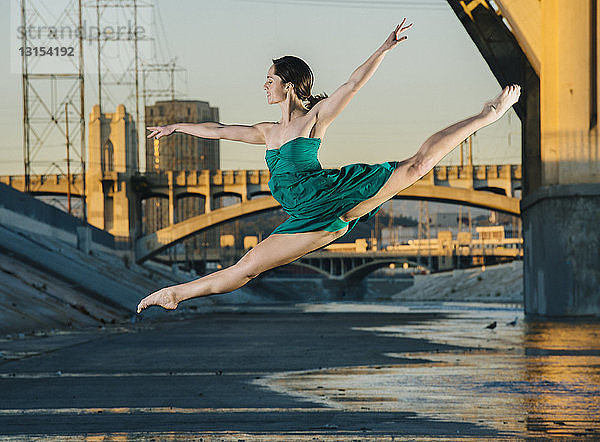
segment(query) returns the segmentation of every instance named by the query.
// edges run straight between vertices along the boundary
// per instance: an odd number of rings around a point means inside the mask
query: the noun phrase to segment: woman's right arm
[[[175,132],[179,133],[183,133],[199,137],[211,139],[225,139],[235,141],[240,141],[252,144],[265,144],[265,128],[273,123],[266,122],[258,123],[252,126],[242,125],[227,125],[216,122],[206,122],[202,123],[178,123],[164,126],[148,127],[147,129],[153,131],[148,135],[148,139],[154,137],[158,139],[164,136],[167,136]]]

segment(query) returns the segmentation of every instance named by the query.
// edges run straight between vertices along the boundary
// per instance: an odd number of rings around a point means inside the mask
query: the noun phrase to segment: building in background
[[[135,121],[133,117],[122,104],[118,105],[116,111],[111,113],[101,113],[100,106],[96,104],[92,108],[89,121],[88,136],[89,155],[86,176],[87,187],[86,191],[88,222],[98,228],[105,230],[121,240],[129,241],[137,227],[133,214],[135,197],[128,180],[137,172],[137,141]]]
[[[179,133],[156,140],[146,140],[146,173],[160,173],[170,170],[177,171],[218,170],[220,166],[220,140],[201,138]],[[162,126],[175,123],[219,122],[219,108],[210,106],[207,101],[189,100],[170,100],[168,101],[158,101],[154,104],[145,108],[146,126]],[[201,257],[204,248],[219,247],[220,226],[195,235],[174,246],[158,257],[163,260],[183,254],[193,260]],[[143,217],[144,233],[150,233],[168,226],[168,200],[160,197],[150,197],[143,203]],[[178,222],[204,213],[204,197],[197,195],[189,195],[178,200],[176,216]],[[214,209],[220,207],[222,203],[219,199],[213,199]]]
[[[153,140],[147,140],[146,147],[146,172],[157,172],[169,170],[177,171],[194,170],[217,170],[220,166],[220,159],[219,140],[201,138],[179,133],[160,139],[156,149]],[[145,107],[146,126],[161,126],[176,123],[188,123],[219,122],[219,111],[217,107],[211,107],[207,101],[187,100],[172,100],[170,101],[158,101],[153,105]]]

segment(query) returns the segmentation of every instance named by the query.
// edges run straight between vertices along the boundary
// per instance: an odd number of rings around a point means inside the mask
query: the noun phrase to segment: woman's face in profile
[[[267,98],[268,104],[274,104],[282,101],[285,99],[286,95],[285,91],[283,87],[283,82],[281,78],[274,74],[275,68],[272,64],[267,73],[266,77],[267,77],[263,87],[267,94]]]

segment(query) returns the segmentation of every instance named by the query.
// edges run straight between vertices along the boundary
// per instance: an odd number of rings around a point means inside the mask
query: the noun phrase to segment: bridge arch
[[[211,201],[216,201],[214,202],[221,200],[221,201],[225,198],[234,198],[238,200],[239,202],[243,201],[243,197],[241,193],[237,192],[227,191],[219,191],[211,194]]]
[[[353,268],[340,277],[347,281],[360,281],[366,277],[369,274],[392,263],[404,265],[402,264],[407,263],[412,267],[418,268],[420,264],[404,258],[377,258],[372,261],[363,263],[363,264]]]
[[[302,262],[305,260],[311,260],[332,259],[340,258],[334,255],[330,258],[326,257],[312,258],[310,254],[305,257],[293,262],[287,265],[296,266],[312,270],[325,277],[332,280],[342,280],[348,282],[359,282],[369,274],[377,270],[388,266],[393,263],[402,265],[407,262],[410,267],[418,268],[423,266],[413,261],[406,258],[391,257],[387,258],[383,257],[371,258],[366,257],[362,258],[365,262],[358,265],[354,266],[347,271],[337,275],[312,263]]]
[[[176,221],[181,221],[182,222],[194,216],[197,216],[206,213],[206,197],[204,194],[191,192],[178,193],[175,197],[176,212]]]
[[[139,238],[136,242],[136,261],[141,262],[150,258],[170,246],[202,230],[240,218],[250,215],[281,208],[279,204],[272,196],[264,196],[221,208],[188,219]],[[396,195],[393,199],[416,199],[458,204],[494,210],[513,215],[520,215],[520,199],[501,195],[487,191],[446,187],[442,186],[415,184]]]
[[[168,196],[162,193],[153,192],[151,193],[145,194],[140,197],[141,229],[144,234],[148,234],[163,226],[168,225],[169,207],[168,208],[169,200]]]
[[[487,186],[483,187],[479,187],[474,190],[481,191],[486,191],[494,193],[500,195],[506,196],[506,190],[505,188],[490,186]]]
[[[269,196],[271,196],[271,192],[269,191],[259,191],[261,190],[249,193],[248,198],[249,199],[254,199],[258,197]]]
[[[185,191],[176,193],[174,195],[177,200],[186,198],[195,197],[206,199],[206,195],[204,193],[200,192],[196,192],[188,190]]]

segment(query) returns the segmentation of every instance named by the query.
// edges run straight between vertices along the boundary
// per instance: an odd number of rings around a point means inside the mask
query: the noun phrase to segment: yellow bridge
[[[108,231],[116,236],[127,237],[134,243],[136,260],[141,262],[182,240],[205,229],[249,215],[280,208],[279,204],[271,195],[267,184],[270,177],[269,170],[203,170],[197,171],[133,174],[117,172],[103,172],[99,181],[101,185],[94,185],[93,176],[88,175],[87,188],[89,222],[100,228],[111,226]],[[521,165],[474,165],[468,166],[437,166],[416,183],[398,194],[395,198],[404,199],[418,199],[461,204],[490,209],[515,215],[520,215]],[[140,235],[141,201],[151,197],[168,199],[169,215],[169,226],[144,236]],[[30,180],[31,193],[39,195],[67,195],[67,178],[60,175],[31,175]],[[204,213],[181,221],[176,219],[178,200],[191,197],[203,198]],[[24,191],[24,176],[0,176],[0,181],[18,190]],[[72,175],[71,180],[71,196],[81,197],[83,186],[81,175]],[[214,202],[224,196],[237,197],[238,203],[219,208]],[[112,206],[109,211],[105,202],[110,198]]]

